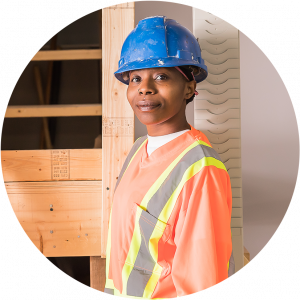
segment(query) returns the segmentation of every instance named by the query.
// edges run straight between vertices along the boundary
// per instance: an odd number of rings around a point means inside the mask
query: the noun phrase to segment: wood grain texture
[[[100,255],[101,249],[101,229],[102,181],[58,181],[56,182],[9,182],[5,183],[6,190],[13,209],[21,225],[28,236],[40,251],[47,257],[68,256],[96,256]]]
[[[134,28],[134,3],[130,2],[102,9],[102,54],[103,58],[102,63],[102,82],[103,90],[102,99],[103,109],[102,113],[103,131],[103,213],[101,232],[101,257],[105,256],[109,218],[113,194],[118,175],[127,156],[134,142],[134,133],[133,129],[134,119],[134,113],[126,98],[126,92],[127,86],[118,81],[113,74],[118,68],[118,63],[122,46],[125,39]],[[131,126],[131,131],[126,129]],[[120,123],[116,122],[118,119]]]
[[[32,59],[32,61],[45,61],[64,60],[88,60],[101,59],[102,57],[102,50],[100,49],[84,49],[82,50],[45,50],[37,52],[37,53]]]
[[[105,282],[105,267],[106,259],[99,256],[91,256],[90,259],[90,287],[91,287],[100,291],[104,292]]]
[[[17,118],[38,117],[64,117],[87,116],[102,116],[102,104],[74,104],[64,105],[58,104],[60,105],[35,105],[13,106],[8,106],[6,111],[5,118]]]
[[[1,159],[3,176],[5,182],[32,181],[46,181],[77,180],[102,180],[102,149],[56,149],[54,150],[5,150],[1,151]]]

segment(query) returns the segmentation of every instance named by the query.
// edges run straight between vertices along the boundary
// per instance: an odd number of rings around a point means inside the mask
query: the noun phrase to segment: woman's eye
[[[167,77],[166,75],[159,74],[161,75],[157,75],[156,79],[160,80],[164,80],[168,78]]]
[[[133,82],[139,82],[140,80],[140,78],[135,76],[136,77],[134,77],[130,80]]]

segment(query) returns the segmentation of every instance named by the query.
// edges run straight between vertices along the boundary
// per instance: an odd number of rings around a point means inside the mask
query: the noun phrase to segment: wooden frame
[[[100,61],[103,70],[100,85],[105,87],[102,93],[102,104],[66,105],[48,105],[7,107],[5,118],[34,117],[102,116],[102,127],[103,149],[65,149],[43,150],[3,151],[1,156],[4,179],[8,195],[14,210],[22,226],[32,241],[45,256],[90,256],[90,267],[91,287],[103,291],[105,280],[105,265],[106,245],[109,217],[114,188],[121,168],[134,142],[134,114],[126,98],[126,86],[117,81],[113,75],[118,66],[118,59],[122,45],[126,37],[134,27],[134,3],[126,3],[103,9],[99,19],[102,26],[102,39],[100,43],[103,49],[65,50],[55,50],[39,51],[31,61],[78,60],[95,59]]]

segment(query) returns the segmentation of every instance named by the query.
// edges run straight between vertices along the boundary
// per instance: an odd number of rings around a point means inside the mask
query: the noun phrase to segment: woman
[[[234,267],[228,262],[232,256],[232,248],[230,227],[232,196],[229,176],[224,165],[204,134],[190,125],[186,120],[185,111],[186,105],[196,96],[196,84],[207,77],[207,69],[201,57],[201,51],[197,41],[190,31],[175,21],[162,16],[156,16],[141,20],[137,26],[129,35],[123,45],[118,69],[115,73],[116,78],[128,86],[127,98],[136,116],[147,127],[148,135],[140,138],[135,142],[123,166],[116,185],[111,213],[107,247],[105,292],[115,295],[136,298],[172,298],[189,294],[202,290],[220,282],[228,277]]]

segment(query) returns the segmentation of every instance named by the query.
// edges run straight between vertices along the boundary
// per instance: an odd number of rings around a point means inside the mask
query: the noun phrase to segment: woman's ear
[[[185,96],[185,99],[189,99],[190,98],[194,95],[196,88],[196,81],[194,80],[192,81],[190,81],[186,83],[187,85],[186,84],[187,88],[187,92]]]

